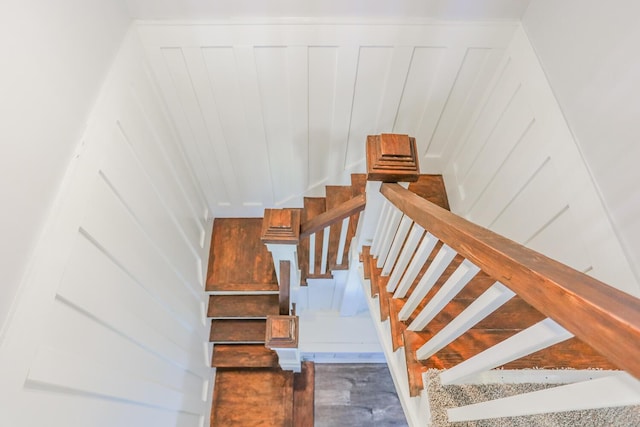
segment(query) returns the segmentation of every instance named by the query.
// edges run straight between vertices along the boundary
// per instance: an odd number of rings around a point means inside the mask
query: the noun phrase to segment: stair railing
[[[370,246],[370,252],[384,278],[385,291],[393,294],[393,299],[407,299],[397,315],[402,322],[412,318],[407,330],[422,331],[481,270],[496,282],[441,330],[432,336],[417,350],[415,357],[419,360],[428,359],[517,295],[544,315],[545,319],[476,355],[441,373],[440,380],[443,385],[473,382],[483,373],[576,336],[608,359],[614,365],[625,371],[610,376],[448,410],[449,422],[640,404],[640,327],[640,300],[582,273],[466,220],[426,200],[395,183],[384,183],[379,190],[384,197],[378,219]],[[430,291],[450,265],[457,266],[435,293]],[[464,258],[459,264],[451,264],[456,256]],[[364,217],[373,215],[368,206]],[[426,270],[415,285],[419,274],[426,266]]]
[[[332,260],[328,259],[329,253],[329,248],[337,245],[335,265],[342,265],[345,253],[348,249],[350,242],[347,237],[351,221],[357,221],[357,215],[365,208],[366,200],[364,193],[351,199],[328,211],[322,213],[307,222],[302,224],[301,228],[300,239],[302,243],[308,237],[309,251],[308,270],[304,276],[312,276],[317,273],[315,270],[318,255],[315,251],[316,247],[316,241],[322,234],[322,248],[320,258],[320,269],[319,274],[324,275],[329,271]],[[331,227],[335,227],[340,225],[340,232],[337,242],[331,241]]]
[[[301,277],[298,259],[298,247],[305,239],[309,238],[309,270],[305,275],[313,275],[316,262],[315,242],[318,235],[322,234],[322,250],[321,273],[324,274],[328,271],[329,265],[328,259],[329,247],[333,245],[337,246],[336,264],[342,264],[343,257],[350,244],[347,231],[350,225],[350,221],[355,221],[359,213],[364,210],[366,203],[365,194],[354,197],[328,211],[324,212],[304,223],[300,224],[300,209],[265,209],[261,239],[271,253],[276,267],[283,261],[289,262],[290,272],[289,276],[290,288],[289,293],[292,304],[297,302],[297,292],[300,287]],[[330,236],[331,227],[341,226],[341,231],[337,241],[331,241]],[[276,271],[279,285],[283,284],[279,267]]]

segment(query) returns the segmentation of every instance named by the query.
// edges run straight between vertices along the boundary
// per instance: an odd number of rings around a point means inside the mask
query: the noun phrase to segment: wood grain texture
[[[356,197],[365,194],[366,182],[366,174],[351,174],[351,192],[352,197]],[[350,242],[355,235],[360,216],[360,211],[351,216],[351,219],[349,225],[349,230],[347,236],[347,241]],[[348,251],[346,251],[345,256],[347,256]]]
[[[277,315],[279,312],[279,306],[278,295],[272,294],[266,295],[211,295],[209,298],[209,303],[207,315],[214,318],[229,317],[265,317],[268,315]]]
[[[308,361],[302,362],[302,369],[300,373],[295,373],[293,381],[293,427],[314,427],[314,416],[315,366],[314,362]]]
[[[429,368],[423,361],[418,360],[414,349],[420,348],[427,340],[420,334],[405,329],[403,333],[403,338],[405,345],[405,356],[407,368],[410,396],[413,397],[418,396],[424,388],[422,376]]]
[[[266,319],[215,319],[211,321],[210,338],[210,342],[219,343],[265,343]]]
[[[408,189],[419,196],[447,210],[450,210],[447,194],[445,187],[444,180],[442,175],[428,174],[419,174],[417,181],[410,183]]]
[[[278,291],[278,285],[271,255],[260,239],[262,224],[262,218],[216,218],[214,222],[210,250],[206,291]]]
[[[265,209],[261,232],[261,240],[263,243],[286,244],[298,244],[300,240],[300,209],[286,209]]]
[[[309,249],[310,241],[310,237],[301,237],[301,241],[298,247],[298,260],[301,272],[301,286],[307,286],[306,280],[308,277],[317,278],[331,278],[330,272],[321,276],[320,271],[322,248],[324,238],[323,233],[317,233],[315,237],[314,255],[314,271],[312,275],[309,270],[310,264],[310,255]],[[322,197],[304,197],[304,207],[301,214],[301,222],[305,223],[316,217],[326,211],[326,198]]]
[[[363,246],[361,255],[363,259],[363,271],[364,279],[370,279],[371,275],[370,276],[371,261],[369,253],[370,255],[370,246]]]
[[[268,316],[266,322],[265,346],[272,349],[283,348],[297,348],[299,341],[299,318],[296,316],[287,316],[279,315],[277,316]]]
[[[618,367],[626,370],[636,377],[640,377],[640,358],[628,357],[629,354],[640,354],[640,301],[633,297],[571,268],[461,218],[425,200],[396,184],[383,184],[381,191],[394,205],[491,276],[502,282],[543,314],[553,319],[605,356]]]
[[[313,218],[309,221],[302,224],[301,238],[306,237],[323,229],[354,214],[363,210],[366,204],[366,199],[364,195],[359,195],[335,207],[331,211],[327,211]]]
[[[389,317],[389,298],[393,295],[385,290],[389,279],[388,275],[385,277],[380,277],[378,282],[379,296],[378,301],[379,299],[380,317],[381,321],[386,321]]]
[[[290,278],[290,261],[286,260],[281,260],[279,268],[280,268],[280,280],[281,280],[279,292],[279,315],[290,315],[290,285],[291,287]]]
[[[404,303],[402,300],[393,298],[391,295],[389,298],[389,313],[393,351],[397,351],[400,347],[404,346],[404,337],[403,333],[406,328],[406,324],[404,322],[400,321],[398,315]]]
[[[419,166],[417,148],[415,138],[399,134],[383,134],[379,135],[367,135],[366,150],[367,172],[367,180],[371,181],[394,182],[412,182],[418,180],[419,170]]]
[[[348,247],[349,241],[347,238],[345,245],[345,250],[341,261],[337,264],[337,255],[340,236],[342,229],[342,220],[338,220],[331,225],[330,234],[330,241],[328,255],[329,268],[333,270],[338,269],[348,269]],[[352,190],[350,186],[326,186],[325,189],[326,195],[327,211],[330,211],[348,201],[352,198]],[[351,217],[356,214],[352,214]]]
[[[229,426],[248,427],[293,427],[293,373],[278,370],[258,369],[218,369],[216,375],[210,427],[225,427]]]
[[[213,349],[212,366],[218,368],[278,368],[278,354],[267,348],[262,344],[216,344]]]

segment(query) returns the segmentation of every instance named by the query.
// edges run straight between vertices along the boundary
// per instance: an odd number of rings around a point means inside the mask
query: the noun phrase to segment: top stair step
[[[444,181],[442,175],[429,175],[423,174],[419,176],[417,181],[410,183],[408,189],[423,198],[447,210],[450,210],[446,191]]]

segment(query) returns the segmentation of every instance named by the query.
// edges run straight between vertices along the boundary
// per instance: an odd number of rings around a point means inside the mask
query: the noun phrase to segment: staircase
[[[271,255],[261,240],[263,218],[219,218],[214,221],[206,289],[210,296],[207,315],[211,322],[210,341],[213,345],[212,367],[217,367],[210,426],[292,426],[301,427],[313,425],[313,363],[303,362],[301,374],[281,370],[276,352],[265,347],[267,316],[289,314],[289,303],[285,303],[283,312],[276,273]],[[348,247],[355,233],[359,212],[329,226],[321,233],[310,232],[298,245],[298,263],[301,267],[300,286],[307,286],[307,279],[332,279],[332,271],[348,269]],[[353,198],[364,194],[366,175],[354,173],[350,186],[326,186],[326,197],[306,197],[300,213],[303,225],[314,224],[312,220],[325,217],[328,212],[338,209]]]
[[[506,381],[521,382],[523,377],[546,383],[548,378],[571,378],[567,384],[521,395],[447,409],[448,422],[463,421],[640,404],[640,363],[635,355],[640,353],[640,301],[607,285],[448,212],[446,193],[441,176],[419,175],[415,140],[405,135],[380,135],[367,138],[367,175],[352,175],[352,186],[328,186],[325,198],[305,198],[303,209],[266,209],[264,219],[216,219],[214,226],[207,284],[214,365],[217,369],[211,425],[313,426],[313,365],[304,362],[300,375],[282,371],[278,365],[300,370],[299,354],[290,360],[292,346],[271,345],[274,337],[290,337],[299,330],[288,298],[295,302],[302,286],[317,280],[341,277],[340,294],[353,296],[354,285],[362,288],[409,424],[415,426],[428,425],[431,421],[425,378],[435,375],[442,386]],[[279,314],[290,319],[276,324],[272,317]],[[546,368],[571,368],[579,371],[550,371]],[[368,202],[362,221],[359,216],[365,205],[364,188]],[[415,181],[403,188],[397,181]],[[592,375],[592,368],[605,370]]]

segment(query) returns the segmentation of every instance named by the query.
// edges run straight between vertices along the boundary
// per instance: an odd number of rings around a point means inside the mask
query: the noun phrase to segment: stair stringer
[[[391,337],[390,320],[381,321],[378,301],[371,294],[370,280],[364,278],[364,271],[362,263],[358,263],[357,268],[360,283],[366,299],[371,317],[375,327],[389,369],[401,404],[409,426],[414,427],[423,427],[431,424],[431,414],[428,397],[426,389],[422,390],[419,396],[411,397],[410,394],[405,353],[404,347],[400,347],[397,351],[393,352],[393,345],[391,341]]]

